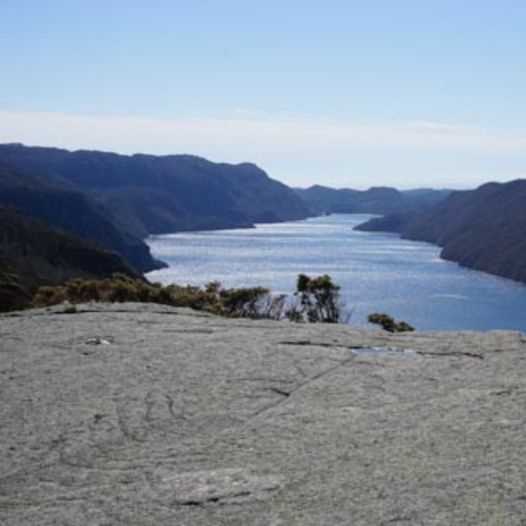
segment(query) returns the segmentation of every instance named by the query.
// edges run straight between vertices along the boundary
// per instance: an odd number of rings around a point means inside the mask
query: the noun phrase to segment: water
[[[148,279],[161,282],[200,285],[216,280],[227,286],[246,286],[265,285],[277,293],[293,293],[298,272],[313,275],[328,273],[341,287],[341,294],[351,314],[350,324],[367,325],[366,315],[373,312],[384,312],[400,320],[405,320],[421,330],[476,330],[513,329],[526,331],[526,286],[501,278],[463,268],[439,258],[439,248],[429,244],[402,240],[393,234],[358,232],[353,227],[373,216],[360,214],[312,218],[304,221],[259,225],[254,229],[246,229],[172,234],[149,237],[148,242],[154,255],[170,264],[169,268],[149,273]]]

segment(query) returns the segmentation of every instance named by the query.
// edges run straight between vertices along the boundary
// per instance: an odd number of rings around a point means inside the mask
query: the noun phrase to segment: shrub
[[[73,304],[92,301],[103,302],[136,302],[157,303],[179,307],[187,307],[229,317],[280,320],[284,318],[297,322],[326,322],[335,323],[341,321],[342,309],[338,296],[339,287],[333,283],[329,275],[312,278],[302,274],[298,276],[297,289],[293,302],[285,295],[272,295],[268,289],[263,287],[223,288],[219,282],[211,282],[204,287],[154,284],[134,279],[122,274],[115,274],[110,278],[102,280],[88,280],[78,279],[72,280],[61,286],[50,286],[40,287],[34,297],[31,306],[42,307],[68,302]]]
[[[368,321],[371,323],[380,325],[385,330],[389,332],[403,332],[414,331],[414,328],[405,321],[397,322],[390,316],[384,313],[373,313],[368,316]]]
[[[254,287],[252,288],[241,288],[223,289],[219,291],[219,297],[224,310],[227,316],[255,318],[263,317],[260,304],[264,298],[269,296],[269,290],[262,287]]]
[[[66,302],[73,304],[91,301],[110,302],[136,302],[157,303],[180,307],[189,307],[231,317],[240,317],[282,319],[284,296],[272,297],[267,289],[262,287],[225,289],[217,282],[210,283],[203,288],[191,286],[152,284],[134,279],[122,274],[114,274],[112,278],[101,280],[89,280],[77,279],[69,281],[65,285],[40,287],[32,300],[31,307],[41,307],[55,305]]]

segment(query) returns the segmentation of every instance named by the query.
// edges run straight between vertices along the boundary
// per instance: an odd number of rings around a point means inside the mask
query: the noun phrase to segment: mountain
[[[122,226],[112,213],[92,196],[70,184],[51,175],[46,175],[36,167],[25,169],[16,168],[0,162],[0,203],[19,209],[27,214],[45,221],[55,227],[85,239],[98,242],[122,255],[128,262],[142,272],[161,267],[159,263],[153,259],[147,246],[141,238]]]
[[[352,189],[335,189],[318,185],[304,189],[296,189],[297,193],[310,208],[318,214],[329,213],[367,213],[382,214],[405,213],[409,211],[420,210],[431,206],[442,200],[449,194],[449,190],[419,189],[407,191],[401,191],[388,187],[373,187],[364,191],[360,191]]]
[[[88,195],[113,214],[119,224],[131,234],[144,238],[149,234],[188,230],[249,227],[256,223],[303,219],[312,214],[295,192],[285,185],[272,179],[261,169],[250,163],[237,164],[215,163],[202,158],[188,155],[157,156],[138,154],[130,156],[94,151],[69,151],[53,148],[29,147],[17,144],[0,145],[0,161],[48,176],[57,178]]]
[[[119,255],[88,242],[51,227],[47,223],[1,205],[0,206],[0,311],[12,308],[21,308],[30,300],[31,296],[40,285],[61,283],[73,278],[104,278],[118,272],[135,277],[140,277],[137,271],[128,266]]]
[[[364,230],[383,230],[399,232],[403,238],[429,242],[443,247],[441,257],[458,263],[463,266],[509,278],[526,283],[526,180],[517,180],[506,183],[488,183],[474,190],[453,192],[447,199],[424,213],[402,216],[393,215],[382,218],[376,218],[358,228]]]

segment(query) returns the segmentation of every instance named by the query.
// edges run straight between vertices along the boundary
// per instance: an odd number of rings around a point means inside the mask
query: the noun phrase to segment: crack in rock
[[[310,346],[331,348],[346,349],[353,350],[365,347],[364,345],[346,345],[329,343],[321,342],[313,342],[310,340],[299,340],[297,341],[286,341],[278,342],[278,344],[285,345],[306,346]]]
[[[277,401],[269,404],[252,414],[245,422],[245,425],[254,419],[272,410],[278,406],[286,402],[290,395],[323,377],[330,374],[341,367],[345,366],[349,363],[355,360],[355,356],[350,356],[352,357],[340,361],[335,365],[327,369],[325,369],[310,377],[305,381],[289,391],[283,391],[280,389],[269,387],[268,389],[276,392],[282,395],[284,397]]]
[[[443,357],[444,356],[456,356],[473,358],[477,359],[484,360],[484,355],[478,353],[459,351],[436,351],[438,352],[430,351],[426,351],[416,350],[415,352],[420,355],[425,356]]]
[[[291,394],[292,393],[275,387],[269,387],[268,390],[269,390],[285,397],[289,397]]]

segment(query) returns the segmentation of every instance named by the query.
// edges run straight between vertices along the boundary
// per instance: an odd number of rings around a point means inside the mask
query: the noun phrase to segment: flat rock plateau
[[[0,525],[209,525],[295,525],[302,526],[361,525],[526,525],[526,336],[514,332],[412,333],[396,335],[344,326],[225,319],[185,309],[135,304],[86,304],[70,315],[61,307],[0,315]],[[356,349],[373,347],[396,351],[363,353]]]

